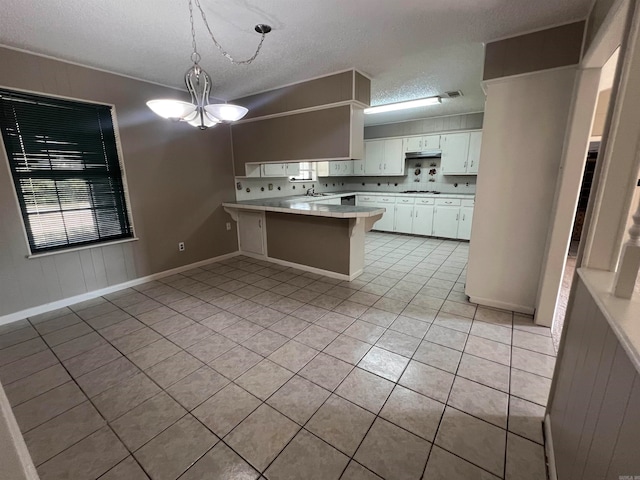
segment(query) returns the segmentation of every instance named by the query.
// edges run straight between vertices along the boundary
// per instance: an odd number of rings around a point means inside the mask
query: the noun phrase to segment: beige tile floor
[[[546,479],[541,423],[555,360],[549,329],[536,327],[528,317],[469,304],[463,292],[469,243],[370,232],[366,240],[366,270],[355,282],[345,282],[240,256],[29,319],[0,327],[0,377],[41,479],[271,479]]]

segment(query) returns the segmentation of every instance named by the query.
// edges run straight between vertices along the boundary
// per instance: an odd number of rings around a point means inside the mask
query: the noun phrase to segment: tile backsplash
[[[429,191],[438,191],[444,193],[455,193],[474,194],[476,189],[476,176],[447,176],[440,174],[440,158],[424,158],[422,159],[406,159],[405,164],[405,176],[381,177],[320,177],[316,181],[298,182],[291,182],[285,178],[236,178],[236,184],[240,183],[241,189],[236,189],[236,200],[245,200],[296,195],[304,195],[309,188],[314,187],[316,192],[364,191],[399,192],[408,190]],[[432,170],[436,170],[433,175],[428,174]],[[416,176],[416,168],[421,172]],[[268,190],[271,184],[273,189]]]

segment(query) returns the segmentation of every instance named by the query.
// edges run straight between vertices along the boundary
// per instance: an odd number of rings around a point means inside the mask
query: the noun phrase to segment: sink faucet
[[[310,188],[309,188],[306,193],[307,196],[313,196],[315,194],[314,187]]]

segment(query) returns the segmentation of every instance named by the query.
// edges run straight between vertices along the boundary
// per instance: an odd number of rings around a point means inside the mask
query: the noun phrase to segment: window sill
[[[31,254],[27,255],[27,259],[33,259],[66,253],[84,250],[109,246],[118,244],[131,242],[140,240],[138,237],[133,237],[131,238],[121,239],[117,240],[75,247],[53,251],[41,253]]]

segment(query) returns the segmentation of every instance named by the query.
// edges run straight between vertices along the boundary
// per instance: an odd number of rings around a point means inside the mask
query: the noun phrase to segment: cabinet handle
[[[465,221],[465,216],[467,215],[463,214],[463,216],[462,220]]]
[[[261,230],[262,226],[262,222],[260,218],[259,220],[259,227]]]
[[[458,222],[459,218],[459,214],[456,215],[456,219]]]
[[[384,170],[386,170],[386,164],[385,162],[383,169]]]

